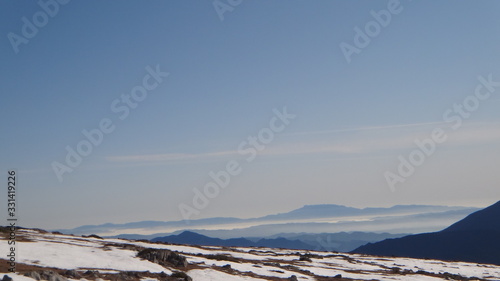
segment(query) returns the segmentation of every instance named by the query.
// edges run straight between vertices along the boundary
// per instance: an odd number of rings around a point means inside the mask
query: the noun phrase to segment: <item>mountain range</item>
[[[148,239],[180,233],[187,230],[212,237],[225,239],[243,237],[266,237],[283,233],[303,233],[305,229],[307,233],[330,233],[359,231],[360,232],[386,232],[394,234],[405,233],[415,233],[438,230],[462,218],[479,209],[471,207],[460,207],[413,205],[400,205],[387,208],[366,208],[362,209],[330,204],[328,205],[307,205],[303,207],[286,213],[274,214],[256,218],[245,219],[235,218],[210,218],[186,221],[143,221],[120,224],[87,225],[71,229],[57,229],[53,230],[67,234],[84,235],[95,234],[103,236],[136,239]]]
[[[181,244],[203,246],[215,246],[238,247],[261,247],[278,248],[297,249],[308,250],[312,249],[312,246],[299,240],[291,240],[283,238],[279,238],[267,239],[263,238],[256,241],[252,241],[245,238],[237,238],[225,239],[213,238],[198,234],[198,233],[187,231],[185,231],[178,235],[173,235],[162,237],[158,237],[151,240],[153,242],[161,242],[177,244]]]
[[[485,263],[500,265],[500,201],[490,206],[473,213],[439,232],[427,233],[406,236],[401,238],[389,239],[380,242],[367,244],[354,250],[353,253],[357,253],[374,255],[395,256],[418,258],[428,258],[446,260],[457,260],[470,262]]]
[[[264,238],[237,238],[223,239],[210,237],[189,231],[185,231],[179,234],[153,238],[151,241],[178,244],[205,246],[247,247],[261,247],[291,249],[333,251],[347,252],[367,243],[380,241],[385,239],[405,236],[405,234],[373,233],[358,232],[350,233],[341,233],[305,234],[295,234],[291,233],[278,235],[274,237]]]
[[[416,233],[438,230],[467,216],[479,208],[418,205],[399,205],[387,208],[357,208],[331,204],[307,205],[289,212],[248,219],[232,218],[210,218],[187,221],[143,221],[120,224],[87,225],[72,229],[54,230],[65,234],[84,235],[95,234],[111,238],[138,239],[162,239],[169,242],[183,244],[199,244],[202,240],[211,245],[223,246],[227,245],[238,246],[263,246],[275,248],[289,248],[314,250],[348,252],[368,243],[378,242],[390,238],[397,238]]]

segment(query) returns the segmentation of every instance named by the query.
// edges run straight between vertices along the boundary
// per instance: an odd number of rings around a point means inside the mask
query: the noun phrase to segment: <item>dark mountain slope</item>
[[[298,249],[311,250],[313,246],[298,240],[291,240],[283,238],[261,239],[255,242],[244,238],[221,239],[208,237],[191,231],[185,231],[180,234],[154,238],[150,241],[157,242],[157,241],[162,242],[180,244],[211,246],[243,247],[264,247],[277,248]]]
[[[429,258],[447,260],[456,260],[481,263],[488,263],[500,265],[500,201],[489,207],[471,214],[464,219],[439,232],[413,235],[395,239],[389,239],[379,242],[362,246],[353,251],[355,253],[389,256],[398,256],[418,258]]]
[[[486,208],[473,213],[467,216],[467,217],[460,221],[443,230],[443,232],[458,231],[480,230],[485,231],[500,231],[500,201]]]

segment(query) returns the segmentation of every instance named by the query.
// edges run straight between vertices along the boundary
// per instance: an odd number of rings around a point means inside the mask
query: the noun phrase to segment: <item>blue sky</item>
[[[330,203],[361,207],[403,204],[439,204],[485,206],[500,199],[497,167],[499,156],[500,89],[484,100],[458,130],[450,130],[452,123],[443,121],[443,113],[473,94],[481,76],[500,82],[500,69],[497,2],[400,1],[401,10],[348,64],[339,46],[343,42],[354,44],[355,27],[363,28],[374,18],[369,12],[387,9],[388,1],[244,1],[220,19],[211,1],[79,1],[73,0],[59,8],[26,44],[20,44],[17,54],[8,38],[9,32],[22,36],[23,16],[30,21],[43,8],[34,1],[2,1],[0,5],[1,93],[1,171],[16,168],[19,174],[19,210],[22,221],[28,226],[59,228],[90,224],[144,220],[180,220],[179,203],[191,204],[194,188],[200,189],[211,180],[208,172],[222,170],[229,161],[238,161],[243,169],[195,218],[218,216],[250,217],[291,210],[306,204]],[[399,154],[407,157],[416,147],[413,140],[427,138],[434,128],[446,128],[450,138],[392,193],[384,177],[384,172],[397,170]],[[50,165],[55,161],[65,163],[66,146],[75,147],[84,137],[80,131],[96,129],[103,118],[109,118],[116,127],[79,165],[60,182]],[[266,127],[274,116],[273,109],[284,109],[297,116],[249,163],[237,152],[239,144]],[[142,83],[148,65],[170,74],[122,121],[111,109],[112,102]]]

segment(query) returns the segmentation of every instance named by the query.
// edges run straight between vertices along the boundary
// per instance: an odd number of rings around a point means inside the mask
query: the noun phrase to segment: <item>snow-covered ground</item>
[[[328,277],[342,276],[342,280],[381,280],[430,281],[475,278],[479,280],[500,280],[500,266],[458,262],[450,262],[405,258],[378,257],[352,254],[261,248],[198,247],[194,246],[173,245],[116,239],[103,239],[54,234],[31,230],[23,229],[17,231],[17,268],[21,274],[7,274],[5,257],[10,246],[4,236],[0,242],[0,250],[2,262],[0,279],[5,274],[22,281],[35,279],[23,276],[27,271],[58,270],[62,275],[65,270],[75,270],[81,275],[80,279],[69,278],[66,280],[122,280],[116,276],[123,272],[140,272],[137,276],[128,280],[163,280],[176,271],[186,272],[194,281],[226,280],[230,281],[243,280],[251,281],[260,280],[287,280],[294,275],[299,280],[316,280],[321,281]],[[188,267],[165,266],[137,257],[137,253],[143,248],[165,249],[179,253],[187,259]],[[100,276],[87,276],[83,273],[89,270],[99,272]],[[309,260],[299,261],[300,255],[308,254]]]

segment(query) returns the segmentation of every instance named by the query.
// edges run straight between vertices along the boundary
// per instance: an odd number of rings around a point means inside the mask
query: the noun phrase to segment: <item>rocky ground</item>
[[[404,258],[381,257],[330,252],[315,252],[265,248],[240,248],[187,246],[118,239],[103,239],[97,236],[80,237],[31,229],[18,229],[16,239],[16,273],[8,273],[9,266],[6,257],[10,247],[4,231],[0,245],[0,252],[4,258],[0,263],[0,272],[5,280],[52,280],[56,281],[75,280],[194,280],[199,281],[244,280],[369,280],[391,281],[396,280],[420,281],[445,280],[500,280],[500,266],[491,265]]]

